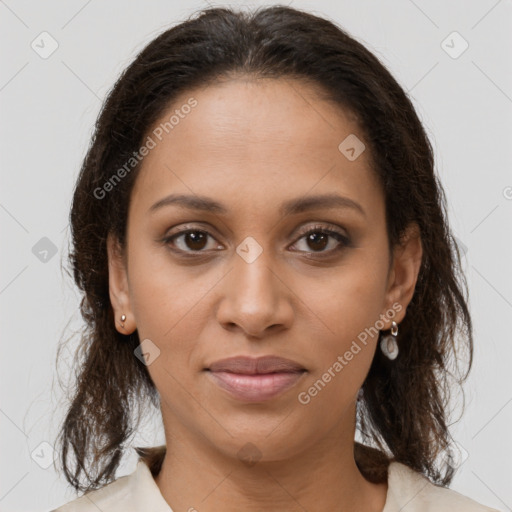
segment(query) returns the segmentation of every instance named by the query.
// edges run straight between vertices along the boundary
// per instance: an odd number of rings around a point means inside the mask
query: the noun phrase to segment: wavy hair
[[[309,13],[284,6],[273,6],[245,12],[224,8],[205,9],[160,34],[144,48],[118,78],[103,105],[76,183],[70,214],[72,245],[69,255],[73,278],[81,293],[80,311],[85,322],[76,354],[73,393],[57,439],[65,478],[78,491],[90,491],[113,480],[125,448],[139,426],[143,404],[159,407],[159,396],[145,365],[133,354],[140,341],[136,330],[130,337],[116,332],[108,282],[107,236],[112,233],[124,249],[130,196],[140,163],[102,199],[95,192],[140,148],[149,130],[180,94],[227,77],[297,78],[312,84],[333,103],[355,115],[385,197],[386,224],[390,248],[399,243],[409,223],[418,224],[424,251],[416,287],[398,336],[400,356],[391,363],[377,350],[363,387],[364,392],[356,421],[364,442],[355,444],[355,459],[364,475],[373,482],[385,482],[389,460],[396,460],[426,475],[435,483],[448,486],[455,471],[450,459],[449,410],[452,377],[460,385],[471,369],[473,349],[472,326],[467,303],[467,287],[456,242],[448,226],[446,200],[434,168],[433,149],[409,97],[378,58],[335,23]],[[138,454],[146,458],[154,474],[158,473],[166,448],[162,446],[152,449],[136,448]],[[451,365],[467,370],[454,377]]]

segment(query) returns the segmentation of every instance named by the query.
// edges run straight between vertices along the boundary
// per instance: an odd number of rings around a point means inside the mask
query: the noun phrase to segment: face
[[[265,460],[281,460],[343,432],[353,440],[355,400],[367,374],[376,348],[378,329],[389,329],[392,321],[400,322],[413,292],[421,255],[418,243],[403,247],[390,260],[385,222],[384,194],[370,167],[369,148],[361,152],[354,135],[364,143],[362,131],[349,114],[321,99],[313,88],[300,82],[278,79],[253,81],[237,79],[194,90],[180,97],[149,134],[155,144],[145,156],[131,196],[125,261],[115,253],[113,240],[109,239],[110,295],[117,319],[126,314],[125,327],[116,326],[125,335],[137,329],[152,380],[159,392],[166,435],[218,450],[230,457],[244,456],[244,449]],[[173,114],[172,127],[161,130]],[[237,356],[242,360],[222,361]]]

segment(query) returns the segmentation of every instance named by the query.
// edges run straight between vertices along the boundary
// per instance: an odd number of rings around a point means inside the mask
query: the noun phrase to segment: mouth
[[[204,369],[213,372],[226,372],[243,375],[264,375],[274,373],[293,373],[305,371],[306,369],[298,363],[292,360],[272,355],[256,358],[245,356],[232,357],[214,362]]]
[[[283,393],[295,385],[307,371],[306,369],[296,362],[291,360],[274,356],[265,356],[260,358],[242,357],[235,357],[214,362],[205,370],[217,386],[231,397],[244,402],[262,402],[273,398]]]

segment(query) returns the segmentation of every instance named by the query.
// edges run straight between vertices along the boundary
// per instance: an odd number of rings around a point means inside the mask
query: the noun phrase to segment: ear
[[[396,314],[393,319],[399,324],[405,316],[407,308],[413,296],[421,264],[423,251],[419,227],[416,223],[411,223],[407,228],[399,243],[393,250],[393,259],[391,263],[388,279],[386,294],[386,304],[387,310],[391,309],[396,310]],[[395,304],[400,304],[401,308],[397,308]],[[388,320],[389,328],[392,320]]]
[[[111,302],[114,310],[115,324],[117,331],[123,334],[131,334],[136,330],[136,326],[134,316],[131,308],[128,282],[126,264],[122,251],[116,238],[110,233],[107,238],[108,270],[109,268],[109,293]],[[127,316],[123,323],[121,319],[122,315]]]

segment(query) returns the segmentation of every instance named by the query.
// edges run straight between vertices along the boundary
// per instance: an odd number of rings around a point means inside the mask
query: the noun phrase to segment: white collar
[[[427,478],[403,464],[396,462],[391,462],[388,468],[388,490],[385,505],[382,512],[394,512],[403,509],[407,504],[415,499],[422,499],[422,491],[431,490],[430,487],[435,487]],[[135,472],[130,477],[134,479],[129,483],[133,490],[133,497],[135,501],[141,500],[140,505],[145,504],[148,510],[155,512],[172,512],[172,510],[163,497],[153,477],[149,468],[143,460],[139,459]],[[133,509],[140,510],[136,505]],[[151,506],[148,506],[148,499]]]
[[[391,462],[388,468],[388,488],[385,505],[382,512],[395,512],[399,511],[408,512],[499,512],[484,506],[457,492],[447,488],[433,484],[429,479],[405,465],[397,462]],[[74,506],[78,502],[85,506],[79,510],[101,510],[105,512],[136,512],[148,510],[152,512],[174,512],[164,499],[147,464],[143,459],[139,458],[135,471],[128,475],[121,477],[102,488],[89,492],[76,500],[59,508],[54,512],[71,512],[77,510]]]

